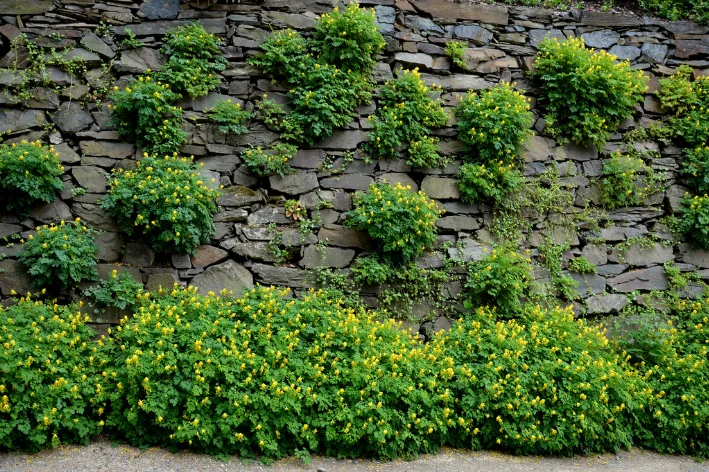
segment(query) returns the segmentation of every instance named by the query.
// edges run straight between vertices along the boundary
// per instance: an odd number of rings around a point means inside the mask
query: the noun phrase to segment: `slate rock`
[[[51,11],[54,7],[52,0],[3,0],[2,9],[2,15],[39,15]]]
[[[105,157],[116,159],[123,159],[132,156],[135,151],[135,147],[133,144],[113,141],[81,141],[80,144],[82,155]]]
[[[630,246],[623,255],[623,262],[624,262],[632,266],[645,266],[657,264],[661,264],[674,260],[673,248],[670,246],[665,246],[658,242],[651,247],[645,248],[637,244]]]
[[[509,21],[509,15],[508,8],[504,6],[490,5],[482,3],[476,4],[454,2],[450,2],[445,0],[427,0],[424,2],[416,2],[416,8],[430,15],[435,19],[449,20],[454,19],[501,25],[507,25]]]
[[[589,33],[585,33],[580,36],[584,39],[585,46],[598,49],[605,49],[609,48],[618,42],[620,38],[620,34],[614,31],[605,29],[605,30],[596,31]]]
[[[663,44],[658,44],[645,42],[642,47],[641,50],[642,59],[650,63],[663,64],[668,51],[668,46]]]
[[[122,250],[125,243],[125,239],[122,233],[114,232],[100,232],[94,235],[94,240],[97,246],[98,250],[97,256],[99,260],[105,262],[114,262],[120,259]]]
[[[318,181],[316,173],[306,172],[302,173],[292,174],[281,176],[276,175],[269,178],[270,185],[273,190],[290,195],[298,195],[303,194],[318,188]]]
[[[153,71],[161,70],[163,62],[157,50],[147,47],[139,47],[139,48],[124,50],[121,54],[120,59],[114,63],[114,69],[118,72],[137,74],[141,74],[145,72],[149,69]]]
[[[432,68],[433,64],[433,59],[430,55],[422,53],[398,52],[394,56],[394,60],[403,64],[408,68],[412,68],[417,67],[423,70],[427,70]]]
[[[537,47],[544,39],[549,38],[556,38],[563,42],[566,38],[562,31],[557,29],[545,30],[547,29],[533,29],[529,31],[529,38],[531,46]]]
[[[96,54],[92,52],[82,48],[73,48],[64,55],[64,59],[69,61],[74,60],[81,61],[85,63],[88,67],[92,67],[99,66],[102,62],[101,58]]]
[[[552,154],[552,149],[554,142],[552,139],[546,138],[540,136],[534,135],[526,142],[523,149],[524,149],[525,160],[528,162],[539,161],[547,161]]]
[[[329,246],[364,249],[369,250],[373,249],[372,241],[366,233],[350,228],[333,224],[329,224],[320,228],[317,237],[319,241],[326,241]]]
[[[0,223],[0,239],[3,239],[9,236],[20,233],[22,230],[22,226],[14,224],[6,223]]]
[[[328,188],[352,190],[367,190],[370,184],[374,182],[372,177],[359,174],[347,174],[343,175],[323,179],[319,184],[324,188]]]
[[[604,278],[596,274],[580,274],[573,272],[565,272],[565,274],[569,276],[578,283],[577,292],[583,299],[591,295],[604,292],[606,288],[606,282]]]
[[[8,131],[20,131],[30,128],[43,126],[46,122],[45,112],[38,110],[22,110],[6,109],[4,110],[0,110],[0,133],[4,133]]]
[[[420,189],[418,185],[408,174],[402,173],[387,173],[380,175],[377,179],[378,182],[386,182],[390,184],[395,186],[400,183],[404,187],[409,186],[411,192],[416,192]]]
[[[154,262],[156,253],[150,247],[145,244],[130,242],[125,245],[125,251],[122,258],[123,262],[138,267],[150,267]]]
[[[293,268],[283,267],[279,267],[258,263],[254,263],[250,268],[263,285],[284,286],[304,290],[310,288],[314,282],[314,277],[311,271]]]
[[[210,92],[205,96],[193,99],[191,103],[192,110],[198,111],[205,112],[216,105],[220,102],[230,100],[235,104],[243,105],[243,101],[233,97],[215,92]]]
[[[92,115],[76,101],[71,101],[62,104],[52,117],[52,120],[60,130],[66,133],[75,133],[84,130],[94,123]]]
[[[167,272],[157,273],[148,274],[147,281],[145,289],[150,292],[157,292],[161,289],[166,290],[171,289],[178,280],[175,274]]]
[[[218,200],[218,205],[226,207],[239,207],[261,202],[264,200],[261,194],[244,186],[238,185],[231,187],[225,188],[221,193]]]
[[[310,29],[314,27],[315,23],[315,18],[301,14],[295,14],[277,11],[267,11],[262,14],[262,21],[266,24],[276,25],[280,26],[282,25],[289,28],[300,29]]]
[[[110,59],[115,57],[115,52],[99,37],[94,33],[90,31],[86,31],[80,43],[83,47],[100,55],[106,58]]]
[[[634,46],[616,45],[610,49],[609,53],[613,55],[617,56],[618,60],[634,60],[641,56],[641,52],[640,48]]]
[[[460,74],[454,74],[443,76],[422,73],[421,78],[427,85],[431,85],[435,84],[440,86],[445,90],[449,92],[454,92],[458,91],[462,92],[466,92],[470,90],[482,90],[492,87],[494,84],[485,80],[485,79],[476,75]]]
[[[470,231],[479,229],[480,225],[476,219],[469,216],[456,215],[452,216],[448,216],[440,218],[436,221],[436,226],[442,229],[456,231]]]
[[[299,261],[299,265],[307,269],[313,269],[319,267],[343,268],[348,266],[354,257],[355,251],[351,249],[344,249],[333,247],[326,247],[322,248],[316,245],[311,245],[304,248],[303,258]]]
[[[618,292],[631,292],[637,290],[666,290],[668,287],[668,280],[663,268],[659,266],[655,266],[650,268],[631,271],[609,279],[607,281],[608,285]]]
[[[47,204],[42,204],[32,209],[28,215],[44,224],[59,223],[63,220],[65,221],[69,221],[73,220],[71,211],[68,205],[58,198],[52,202]]]
[[[405,18],[405,22],[406,26],[413,28],[419,31],[423,31],[435,33],[440,34],[445,34],[445,30],[440,26],[436,23],[430,19],[415,15],[407,15]],[[392,14],[391,18],[392,20],[396,17]],[[389,22],[394,24],[394,21]]]
[[[23,264],[15,260],[7,259],[0,261],[0,292],[4,296],[10,296],[13,290],[19,294],[24,295],[34,290],[26,268]]]
[[[94,166],[78,166],[72,168],[72,174],[80,186],[90,193],[104,193],[108,187],[108,183],[106,175],[104,171]]]
[[[682,260],[687,263],[690,263],[701,268],[709,268],[709,252],[708,250],[693,248],[689,248],[683,256]]]
[[[245,242],[233,241],[233,245],[229,244],[222,244],[223,247],[229,247],[230,252],[243,258],[268,262],[275,262],[276,260],[271,251],[269,251],[267,242],[259,241],[253,241]]]
[[[177,269],[192,269],[191,260],[191,256],[188,254],[172,254],[171,259],[173,267]]]
[[[432,176],[426,176],[422,182],[421,189],[429,197],[433,199],[456,199],[460,198],[460,194],[458,186],[458,181],[455,179],[444,178]]]
[[[144,36],[163,35],[179,26],[185,27],[196,20],[158,20],[140,23],[135,23],[125,26],[116,26],[112,27],[113,33],[120,36],[127,36],[126,29],[130,29],[135,36]],[[226,17],[221,18],[198,18],[196,21],[209,33],[220,34],[226,33]]]
[[[107,211],[102,209],[99,205],[90,203],[74,203],[72,206],[72,214],[79,218],[89,226],[99,230],[110,231],[120,231],[121,229]]]
[[[202,245],[196,248],[196,255],[191,257],[191,266],[198,269],[204,268],[222,261],[228,257],[228,252],[216,247],[209,245]]]
[[[459,38],[469,39],[473,43],[478,46],[489,43],[493,39],[493,34],[488,30],[479,26],[473,25],[457,25],[454,29],[454,35]]]
[[[367,140],[368,138],[366,133],[360,130],[335,130],[332,135],[317,143],[315,147],[324,149],[345,150],[350,150],[356,148],[361,143]]]
[[[22,73],[18,71],[6,70],[0,70],[0,86],[12,86],[19,85],[23,83],[23,77]]]
[[[247,219],[247,224],[251,226],[265,226],[272,223],[281,224],[287,224],[291,223],[291,219],[285,216],[285,210],[280,207],[266,206],[249,215]]]
[[[607,314],[621,311],[629,302],[627,296],[620,294],[598,294],[590,297],[586,299],[587,314],[591,315],[600,314]]]
[[[203,272],[195,276],[188,285],[196,287],[202,295],[207,295],[209,291],[219,294],[222,290],[226,289],[227,293],[234,297],[239,297],[254,286],[253,281],[253,277],[249,271],[242,265],[232,260],[228,260],[220,264],[212,266],[208,268]]]
[[[176,19],[180,9],[180,0],[148,0],[141,5],[138,11],[138,16],[146,18],[150,20],[159,20]]]
[[[460,240],[457,245],[448,249],[448,254],[451,259],[462,261],[478,261],[489,255],[491,248],[489,245],[482,244],[470,238],[465,238],[467,239]]]

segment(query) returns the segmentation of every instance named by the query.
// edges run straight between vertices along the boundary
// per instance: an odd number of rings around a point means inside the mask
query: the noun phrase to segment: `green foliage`
[[[472,151],[477,154],[482,162],[488,164],[501,160],[506,164],[512,163],[517,157],[521,150],[524,143],[532,134],[529,128],[532,122],[533,117],[526,97],[514,89],[511,84],[505,82],[489,89],[478,92],[469,92],[468,96],[459,103],[455,110],[459,139]]]
[[[451,396],[457,399],[455,410],[456,425],[449,435],[451,446],[477,449],[499,448],[516,454],[564,454],[598,452],[631,446],[633,426],[628,413],[636,411],[636,390],[635,377],[627,372],[622,358],[612,352],[602,331],[575,320],[572,308],[544,310],[537,307],[525,311],[520,320],[498,321],[493,311],[483,308],[472,313],[434,340],[429,349],[447,362],[450,368],[443,378]]]
[[[564,252],[570,249],[568,242],[564,244],[556,244],[552,239],[548,238],[539,246],[539,254],[542,265],[548,269],[553,288],[557,290],[560,297],[566,300],[573,300],[578,298],[578,282],[568,275],[563,272],[562,260]]]
[[[616,62],[615,57],[604,51],[593,51],[585,48],[582,38],[570,38],[561,42],[555,38],[544,40],[539,46],[533,77],[540,83],[540,90],[548,111],[545,117],[548,130],[556,136],[565,136],[577,143],[590,142],[600,149],[605,144],[608,133],[614,130],[620,122],[632,115],[635,105],[643,99],[643,94],[647,89],[647,78],[641,70],[632,70],[628,61]]]
[[[156,79],[164,83],[168,84],[171,90],[183,97],[189,97],[193,98],[205,96],[219,85],[220,81],[219,76],[214,73],[214,65],[207,60],[195,58],[184,58],[172,56],[167,63],[163,65],[160,71],[155,74]]]
[[[313,51],[317,54],[319,62],[333,65],[341,69],[366,74],[371,73],[376,63],[375,56],[382,50],[386,43],[378,28],[375,9],[362,9],[357,2],[350,2],[342,11],[337,7],[329,13],[324,14],[317,20],[313,37]]]
[[[597,273],[595,265],[589,262],[587,258],[583,256],[578,256],[580,257],[575,257],[568,262],[568,269],[573,272],[581,274],[593,274]]]
[[[265,151],[260,147],[248,147],[242,154],[242,158],[245,164],[252,173],[258,176],[286,175],[292,173],[292,169],[288,163],[293,158],[297,152],[297,147],[289,144],[280,143],[273,146],[270,151]]]
[[[275,458],[293,454],[296,449],[340,457],[374,457],[389,458],[434,452],[442,442],[447,430],[444,408],[452,403],[442,382],[435,381],[432,357],[393,321],[377,322],[372,313],[347,309],[318,292],[309,292],[301,299],[288,299],[289,292],[257,287],[239,299],[198,296],[193,289],[176,288],[171,292],[157,295],[154,299],[145,297],[134,317],[124,319],[107,342],[107,355],[116,362],[106,370],[108,386],[104,390],[110,403],[107,424],[132,444],[183,447],[215,455],[237,454],[243,457]]]
[[[14,211],[24,214],[28,212],[34,204],[39,202],[50,203],[56,198],[56,193],[64,190],[64,184],[60,178],[64,170],[53,147],[47,148],[38,141],[29,143],[23,140],[22,143],[9,145],[0,144],[0,198],[7,211]]]
[[[466,44],[462,42],[458,41],[447,41],[445,48],[445,53],[453,62],[456,66],[463,70],[467,70],[468,68],[466,63],[463,58],[464,51]]]
[[[709,198],[706,193],[702,196],[696,195],[692,196],[687,192],[681,201],[681,206],[679,210],[677,226],[679,232],[684,233],[688,241],[694,246],[705,249],[709,249]]]
[[[604,162],[599,182],[601,195],[601,201],[607,208],[612,209],[629,206],[640,205],[645,201],[647,197],[658,190],[658,179],[653,169],[640,158],[621,154],[617,152]]]
[[[639,2],[642,7],[652,12],[658,16],[670,20],[678,20],[687,19],[702,24],[709,24],[709,3],[705,0],[640,0]]]
[[[97,304],[105,308],[111,307],[115,307],[119,309],[133,309],[137,302],[136,295],[143,291],[143,284],[133,279],[129,272],[125,271],[118,273],[117,270],[113,270],[111,276],[107,279],[102,280],[99,284],[91,287],[84,291],[84,295],[88,297]]]
[[[687,149],[685,158],[683,164],[683,172],[687,177],[688,182],[695,191],[700,194],[709,193],[709,146],[705,145],[692,149]]]
[[[85,324],[84,316],[68,307],[32,300],[28,296],[9,308],[0,308],[0,410],[0,450],[36,450],[55,447],[63,443],[76,443],[87,444],[90,438],[100,432],[103,422],[98,419],[98,406],[94,401],[96,391],[101,389],[101,379],[98,373],[103,367],[104,360],[96,352],[96,346],[92,340],[94,334]]]
[[[95,231],[81,225],[79,218],[75,222],[67,224],[63,221],[58,225],[46,225],[36,228],[34,235],[30,235],[28,239],[24,244],[24,250],[20,255],[20,260],[27,266],[34,285],[40,287],[50,287],[57,286],[62,289],[67,289],[84,281],[93,281],[98,277],[97,270],[97,255],[98,249],[93,238]]]
[[[709,82],[708,77],[702,76],[693,81],[691,79],[693,74],[691,67],[682,64],[673,76],[660,80],[660,89],[657,93],[663,106],[671,111],[674,116],[670,117],[667,126],[673,136],[680,138],[688,145],[693,147],[704,146],[709,142],[709,119],[707,111],[709,107]]]
[[[217,210],[215,201],[219,193],[204,184],[191,159],[167,156],[160,158],[152,156],[137,162],[135,169],[129,170],[117,169],[111,179],[109,193],[101,200],[101,207],[109,212],[128,235],[138,234],[145,237],[152,248],[159,252],[182,254],[187,253],[194,254],[198,246],[208,241],[215,231],[213,217]]]
[[[466,268],[467,276],[464,283],[466,307],[474,310],[480,307],[488,307],[493,309],[500,318],[508,318],[517,316],[523,311],[523,302],[528,293],[529,286],[533,279],[531,261],[528,256],[501,246],[494,248],[480,260],[468,263]]]
[[[125,30],[127,37],[119,43],[119,49],[134,49],[143,46],[143,42],[137,39],[136,36],[131,29],[126,27]]]
[[[226,133],[240,134],[245,133],[249,130],[245,125],[246,121],[250,119],[252,115],[249,111],[242,109],[241,104],[232,102],[230,98],[229,100],[221,100],[209,110],[210,119],[218,124],[218,128],[222,133]]]
[[[399,157],[399,148],[403,146],[412,146],[415,141],[413,157],[410,152],[407,162],[412,165],[427,167],[437,167],[441,165],[441,159],[434,141],[423,142],[431,133],[433,129],[443,127],[449,119],[440,99],[435,100],[430,97],[431,93],[440,92],[440,87],[428,87],[420,77],[418,69],[400,71],[397,79],[387,82],[380,90],[377,113],[368,117],[372,129],[369,133],[369,141],[365,146],[367,159],[391,159]]]
[[[445,167],[450,160],[439,155],[438,138],[422,136],[419,141],[411,140],[408,151],[407,163],[414,167],[423,168]]]
[[[431,248],[436,240],[436,221],[442,212],[434,201],[429,199],[423,191],[413,193],[409,186],[404,187],[399,183],[395,186],[385,183],[371,184],[367,192],[355,194],[354,201],[354,209],[348,212],[345,224],[350,227],[367,232],[376,243],[381,256],[396,263],[407,263],[419,257],[427,248]]]
[[[285,80],[291,83],[297,82],[301,76],[307,72],[306,62],[309,66],[314,60],[309,52],[309,43],[299,33],[291,29],[285,29],[273,33],[260,45],[264,53],[249,58],[248,63],[262,70],[264,74],[275,80]]]
[[[136,80],[121,90],[114,86],[114,91],[110,97],[113,103],[108,105],[111,112],[111,118],[110,125],[115,127],[121,137],[135,143],[139,147],[150,154],[165,155],[175,153],[186,140],[186,133],[181,129],[182,119],[182,109],[171,104],[179,100],[179,95],[170,90],[169,86],[160,82],[155,82],[149,74]]]
[[[463,164],[458,173],[458,183],[462,200],[469,203],[487,203],[496,204],[500,202],[511,193],[519,191],[524,182],[524,178],[514,164],[506,164],[502,161],[492,162],[488,167],[484,164]]]

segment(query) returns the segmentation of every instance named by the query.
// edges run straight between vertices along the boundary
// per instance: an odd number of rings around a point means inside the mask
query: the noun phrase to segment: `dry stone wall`
[[[15,96],[6,90],[0,94],[0,132],[11,131],[5,142],[40,139],[55,146],[65,167],[66,189],[54,203],[33,208],[26,218],[4,213],[0,221],[0,238],[3,238],[0,285],[3,297],[32,289],[24,269],[16,259],[22,245],[13,244],[12,235],[27,236],[34,226],[78,217],[101,232],[97,237],[102,278],[115,269],[128,271],[150,289],[177,283],[197,286],[204,291],[226,288],[237,294],[256,283],[283,285],[302,291],[314,284],[312,269],[322,266],[345,270],[355,258],[372,249],[366,236],[342,225],[354,193],[378,181],[400,182],[425,191],[447,211],[438,222],[440,245],[450,242],[449,257],[468,259],[481,258],[483,246],[490,241],[491,208],[461,203],[455,178],[462,150],[452,116],[448,127],[437,131],[443,153],[454,159],[445,169],[413,169],[402,160],[365,163],[356,149],[367,139],[367,116],[376,111],[376,103],[359,108],[359,118],[311,148],[300,149],[292,164],[297,172],[283,177],[257,178],[246,169],[239,155],[246,145],[270,145],[279,135],[253,120],[247,134],[227,137],[208,121],[205,111],[217,100],[229,97],[250,109],[263,95],[287,105],[285,85],[269,81],[246,63],[272,29],[290,27],[308,35],[317,16],[335,7],[335,0],[269,1],[212,4],[208,1],[150,0],[144,3],[121,0],[40,0],[31,2],[11,2],[0,8],[1,67],[27,66],[28,50],[9,46],[22,31],[39,45],[74,48],[72,54],[85,60],[86,67],[78,78],[58,68],[48,69],[51,85],[33,87],[31,98]],[[478,90],[509,80],[533,99],[535,136],[528,142],[523,173],[530,181],[555,165],[573,193],[576,205],[566,211],[579,212],[587,199],[598,205],[598,192],[593,183],[609,153],[622,148],[622,134],[661,122],[664,112],[654,95],[659,79],[686,63],[699,75],[709,72],[709,26],[587,11],[556,12],[546,9],[448,2],[444,0],[366,0],[361,3],[375,8],[387,46],[375,69],[378,84],[390,79],[397,68],[419,68],[426,82],[443,86],[442,99],[450,111],[468,90]],[[217,230],[210,244],[199,247],[196,256],[157,254],[139,240],[128,238],[98,205],[112,168],[127,166],[143,153],[132,144],[121,141],[108,124],[107,104],[96,100],[95,89],[123,84],[148,69],[159,70],[164,59],[158,53],[163,35],[171,28],[197,20],[209,31],[224,37],[227,44],[223,52],[229,62],[219,90],[199,99],[183,101],[186,130],[191,138],[181,151],[203,164],[203,175],[225,186],[215,220]],[[548,237],[571,245],[564,258],[582,255],[597,266],[598,275],[571,275],[580,282],[578,311],[594,315],[615,312],[627,304],[629,293],[662,289],[669,285],[662,264],[673,260],[684,270],[698,270],[702,278],[709,278],[709,252],[696,250],[675,239],[661,219],[675,211],[685,190],[678,174],[682,153],[677,146],[648,140],[632,143],[639,150],[652,152],[652,167],[665,173],[665,190],[650,197],[646,205],[606,212],[604,227],[591,230],[585,224],[563,232],[532,212],[527,215],[533,227],[522,244],[534,253]],[[604,149],[559,144],[545,134],[544,112],[535,106],[536,86],[525,74],[532,66],[537,46],[547,36],[559,38],[582,36],[588,46],[609,51],[647,73],[651,87],[634,115],[613,134]],[[284,199],[296,199],[312,213],[318,213],[322,224],[302,237],[283,208]],[[275,223],[290,254],[286,263],[276,265],[267,245]],[[465,41],[466,72],[454,67],[444,53],[446,41]],[[419,261],[428,268],[443,266],[443,248]],[[143,45],[133,49],[119,48],[129,29]],[[0,73],[0,88],[17,85],[17,74]],[[110,38],[95,35],[96,28],[110,28]],[[650,244],[631,244],[647,235],[652,237]],[[448,322],[441,317],[433,326],[445,328]],[[112,64],[110,77],[100,65]],[[72,194],[74,188],[85,188],[84,195]],[[535,275],[549,277],[542,268]]]

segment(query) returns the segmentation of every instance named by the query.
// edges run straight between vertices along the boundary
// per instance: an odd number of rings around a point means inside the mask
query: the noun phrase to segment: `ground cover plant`
[[[278,175],[282,176],[293,172],[288,162],[296,155],[297,150],[296,146],[284,143],[275,144],[270,150],[264,150],[260,147],[249,147],[241,154],[245,164],[252,173],[258,176],[267,176]]]
[[[653,169],[640,158],[618,153],[614,153],[611,158],[605,161],[599,179],[601,202],[610,209],[643,204],[648,196],[657,191],[657,183],[658,179]]]
[[[706,111],[709,106],[709,81],[706,76],[701,76],[693,80],[693,72],[691,67],[684,65],[678,67],[675,75],[660,80],[660,89],[656,92],[663,106],[673,113],[666,125],[671,135],[679,139],[690,147],[705,146],[709,140],[709,119]]]

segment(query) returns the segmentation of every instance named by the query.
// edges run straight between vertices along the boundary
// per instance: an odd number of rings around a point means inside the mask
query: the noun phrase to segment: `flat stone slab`
[[[507,25],[509,21],[509,16],[508,9],[503,6],[496,6],[478,3],[478,4],[455,3],[442,0],[423,0],[414,2],[415,7],[435,18],[433,19],[448,20],[453,19],[502,25]]]
[[[669,287],[668,280],[663,268],[659,266],[655,266],[650,268],[632,271],[625,273],[607,280],[608,285],[617,291],[625,293],[637,290],[665,290]]]
[[[208,294],[210,291],[218,294],[224,289],[234,297],[238,297],[254,286],[253,281],[253,277],[249,271],[242,265],[232,260],[229,260],[221,264],[209,267],[203,272],[195,276],[190,283],[190,286],[194,286],[198,288],[199,292],[204,295]]]

